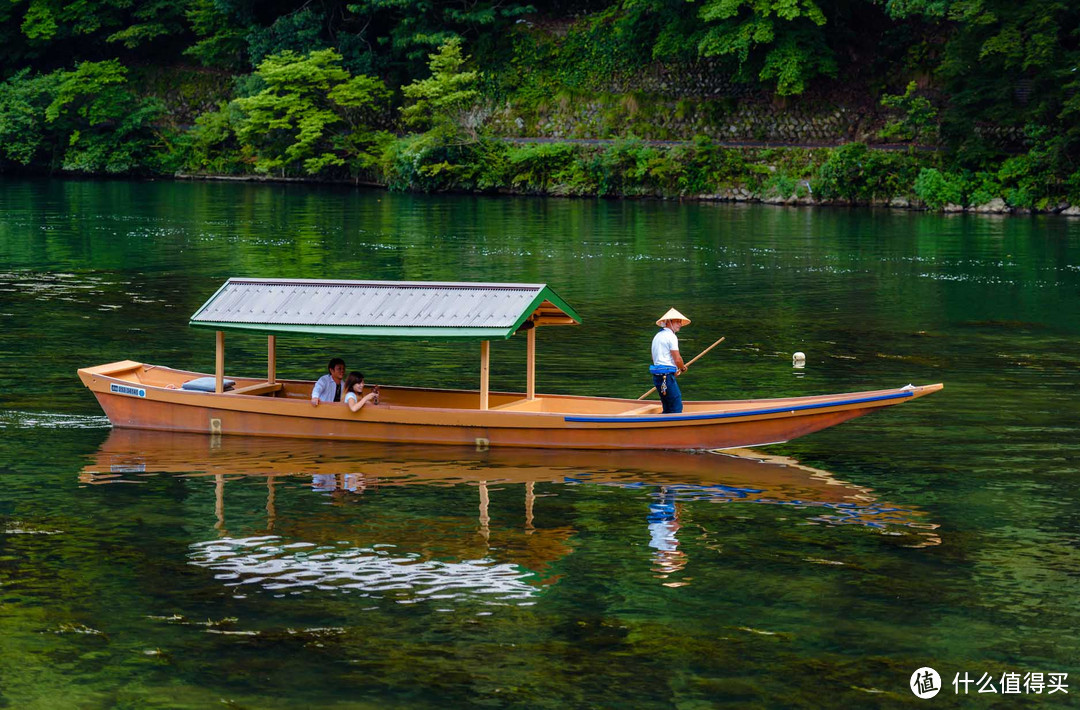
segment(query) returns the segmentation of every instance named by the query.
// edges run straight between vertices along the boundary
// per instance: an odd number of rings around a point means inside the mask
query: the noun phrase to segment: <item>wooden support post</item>
[[[527,400],[535,400],[535,361],[536,339],[536,328],[534,327],[527,331]]]
[[[276,336],[270,335],[272,336],[268,336],[268,375],[267,382],[273,385],[276,381]]]
[[[216,331],[216,339],[215,392],[221,394],[224,390],[224,335],[223,331]]]
[[[490,341],[482,341],[481,346],[480,388],[480,410],[486,410],[489,408],[489,382],[490,360]]]

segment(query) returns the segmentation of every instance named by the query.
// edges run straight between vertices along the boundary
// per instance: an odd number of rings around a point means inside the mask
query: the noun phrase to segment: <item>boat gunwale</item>
[[[566,416],[566,422],[609,423],[616,423],[624,421],[645,422],[658,422],[724,419],[782,413],[794,414],[799,411],[880,401],[907,398],[914,396],[912,389],[884,395],[832,402],[828,401],[788,407],[782,407],[760,410],[717,412],[707,412],[696,414],[688,414],[662,415],[658,417],[654,415],[644,415],[631,419],[627,417],[593,417],[574,415]]]

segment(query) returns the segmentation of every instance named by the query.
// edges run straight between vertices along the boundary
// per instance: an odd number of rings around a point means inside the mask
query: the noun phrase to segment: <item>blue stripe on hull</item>
[[[786,407],[710,414],[688,415],[667,415],[644,417],[599,417],[567,416],[563,418],[565,422],[599,423],[637,423],[711,420],[763,415],[866,403],[870,402],[912,397],[913,391],[906,391],[890,394],[856,399],[833,401]]]

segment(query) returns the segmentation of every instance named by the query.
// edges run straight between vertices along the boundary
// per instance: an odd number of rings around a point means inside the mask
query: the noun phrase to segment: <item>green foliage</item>
[[[700,17],[707,26],[698,44],[701,56],[734,57],[738,62],[740,74],[744,79],[754,78],[774,85],[779,95],[799,94],[805,91],[807,82],[819,75],[836,75],[836,63],[820,29],[826,22],[826,15],[813,0],[705,0],[700,10]]]
[[[622,194],[631,195],[643,195],[648,193],[649,178],[654,177],[653,171],[659,167],[662,159],[659,150],[646,144],[639,140],[633,138],[613,141],[600,155],[595,167],[598,169],[598,195],[609,196]]]
[[[416,71],[420,70],[431,51],[454,39],[460,41],[465,36],[490,38],[493,43],[522,15],[535,12],[536,8],[530,5],[498,0],[480,0],[468,3],[457,3],[427,0],[355,0],[346,6],[350,24],[361,30],[366,42],[389,54],[390,60],[395,63],[405,63]]]
[[[798,179],[784,172],[777,172],[766,180],[762,187],[762,192],[765,197],[773,197],[782,199],[801,198],[809,196],[810,190],[808,181]]]
[[[881,101],[882,106],[901,113],[900,117],[888,123],[881,132],[883,138],[898,138],[902,140],[917,141],[932,136],[937,116],[937,111],[929,100],[916,94],[917,85],[913,80],[907,85],[904,95],[884,95]]]
[[[633,22],[633,18],[622,14],[617,4],[573,25],[554,51],[552,72],[559,85],[582,90],[606,89],[614,78],[626,77],[646,64],[651,58],[648,49],[651,40],[645,28]]]
[[[707,192],[718,186],[729,186],[743,180],[752,172],[744,152],[738,149],[718,147],[709,139],[700,137],[695,140],[694,149],[694,163],[700,167],[698,171],[701,175],[698,183],[689,183],[694,185],[692,192],[699,193]]]
[[[1065,192],[1066,198],[1072,205],[1080,204],[1080,169],[1068,176],[1065,182]]]
[[[948,204],[963,204],[963,196],[961,186],[953,176],[945,174],[935,168],[923,168],[918,174],[913,187],[916,196],[932,209],[939,209]]]
[[[380,160],[381,171],[388,186],[395,190],[444,191],[484,191],[506,186],[509,177],[506,158],[508,147],[503,141],[482,138],[469,142],[460,142],[437,130],[425,133],[394,141],[387,146]]]
[[[128,94],[114,89],[127,83],[127,69],[116,60],[101,62],[85,62],[78,65],[75,71],[58,73],[59,82],[52,101],[45,111],[45,117],[48,122],[54,122],[64,116],[76,115],[85,120],[92,126],[101,124],[124,109],[119,103],[128,98]]]
[[[392,183],[424,189],[515,189],[540,193],[662,195],[701,194],[736,186],[772,197],[800,196],[809,185],[825,199],[864,202],[920,191],[934,204],[955,197],[974,205],[1000,196],[1017,208],[1051,208],[1064,198],[1080,201],[1080,4],[1049,0],[630,0],[555,5],[482,0],[465,5],[431,0],[325,0],[319,3],[242,0],[12,0],[0,3],[0,64],[9,80],[0,82],[0,158],[5,165],[96,171],[170,170],[181,154],[188,169],[334,177],[387,174]],[[830,75],[869,95],[896,85],[894,77],[920,77],[899,94],[882,96],[881,105],[894,114],[882,136],[922,143],[945,141],[947,153],[886,153],[855,145],[818,152],[727,149],[703,140],[663,148],[627,137],[659,138],[676,132],[660,113],[674,109],[682,121],[711,133],[732,112],[735,98],[704,99],[691,91],[661,99],[643,93],[635,78],[656,70],[661,83],[684,69],[715,72],[779,96],[811,93],[791,104],[815,110],[841,87]],[[607,146],[507,145],[486,139],[481,129],[490,107],[506,105],[506,118],[522,117],[525,134],[583,100],[599,109],[567,133],[620,139]],[[184,79],[163,79],[184,56],[216,70]],[[395,142],[382,130],[395,122],[425,135]],[[390,94],[376,75],[403,87],[401,113],[390,111]],[[660,93],[681,89],[681,75]],[[145,96],[165,96],[168,113],[158,103]],[[252,63],[259,63],[254,74],[237,74]],[[169,132],[194,125],[179,138]]]
[[[1080,6],[1058,0],[1030,0],[1020,3],[1004,0],[929,1],[909,0],[890,4],[890,12],[896,17],[919,15],[936,20],[944,19],[953,27],[942,55],[936,77],[951,98],[942,115],[942,133],[962,163],[985,166],[997,157],[994,144],[972,126],[980,123],[1019,128],[1028,125],[1049,126],[1064,139],[1055,147],[1074,163],[1080,160],[1080,122],[1071,120],[1080,104],[1075,90],[1080,86],[1080,50],[1076,34],[1080,21]]]
[[[851,143],[832,150],[819,169],[813,192],[825,199],[846,201],[854,203],[866,203],[905,194],[916,179],[923,156],[916,154],[870,150],[864,143]]]
[[[167,0],[25,0],[10,0],[10,5],[25,6],[21,24],[22,35],[38,45],[57,40],[65,40],[75,37],[95,37],[110,43],[118,43],[129,49],[140,47],[161,37],[180,32],[183,15],[183,4]]]
[[[373,128],[373,117],[387,101],[390,93],[380,81],[366,76],[352,77],[341,65],[341,56],[333,50],[316,50],[304,56],[288,51],[269,57],[260,64],[256,73],[265,84],[265,88],[251,96],[234,100],[232,104],[240,115],[234,131],[242,145],[253,154],[255,171],[267,173],[317,175],[331,168],[349,167],[352,174],[375,163],[374,149],[382,142],[381,134]],[[338,129],[342,123],[348,126],[348,136],[342,136]]]
[[[986,204],[1003,194],[1003,190],[997,175],[989,172],[975,172],[965,171],[963,177],[963,184],[965,200],[968,205],[977,206]]]
[[[32,40],[46,40],[51,39],[56,35],[59,28],[58,18],[51,3],[39,1],[30,2],[23,19],[21,28],[26,37]]]
[[[236,135],[237,127],[243,119],[239,110],[233,103],[220,105],[218,110],[207,112],[199,116],[194,126],[183,138],[183,148],[186,154],[184,162],[187,168],[200,172],[224,175],[243,174],[248,165],[243,159],[240,144]]]
[[[507,158],[509,169],[509,181],[515,188],[530,192],[544,193],[548,191],[552,184],[560,179],[574,162],[577,151],[573,145],[564,143],[531,143],[509,147]]]
[[[1066,136],[1052,134],[1046,126],[1028,126],[1027,134],[1031,147],[1026,153],[1012,156],[1003,162],[998,171],[998,178],[1004,189],[1006,201],[1013,207],[1025,209],[1037,208],[1043,209],[1054,204],[1069,191],[1064,179],[1072,165],[1063,146],[1069,141]]]
[[[128,173],[155,166],[154,148],[161,146],[162,138],[153,128],[162,111],[160,102],[150,99],[139,99],[130,90],[127,80],[127,69],[115,59],[101,62],[82,62],[72,71],[58,70],[42,81],[49,89],[51,100],[44,108],[42,116],[54,149],[50,166],[78,172]]]
[[[278,17],[271,26],[264,28],[253,28],[248,35],[248,52],[253,66],[260,67],[264,61],[273,56],[288,52],[299,55],[304,55],[315,50],[332,48],[330,42],[322,36],[324,25],[321,17],[308,7],[301,10]]]
[[[0,85],[0,157],[24,166],[49,161],[49,155],[42,155],[50,150],[52,137],[44,120],[45,108],[52,103],[59,80],[59,75],[32,75],[29,69],[24,69]]]
[[[129,49],[133,49],[155,41],[162,37],[179,33],[183,16],[182,4],[171,0],[143,0],[131,4],[130,24],[110,35],[106,41],[120,44]],[[118,7],[125,7],[128,2],[117,2]]]
[[[600,146],[551,142],[514,145],[483,138],[473,143],[454,142],[435,131],[394,141],[385,152],[380,166],[391,189],[432,191],[509,189],[536,194],[591,196],[644,196],[667,197],[712,194],[727,188],[744,188],[763,197],[809,197],[810,182],[830,151],[791,149],[756,150],[720,147],[705,137],[686,145],[658,146],[636,139],[619,140]],[[916,173],[893,168],[898,175],[879,179],[902,194],[910,184],[896,188],[900,180],[908,176],[912,182]],[[898,155],[901,161],[910,160],[903,154]]]
[[[467,58],[463,56],[460,40],[455,38],[448,41],[429,57],[430,78],[417,80],[401,89],[408,104],[402,107],[401,112],[404,123],[409,127],[425,130],[438,130],[451,134],[465,132],[475,139],[476,127],[470,124],[469,113],[476,101],[479,92],[474,88],[478,77],[478,72],[461,70]]]
[[[246,39],[247,27],[235,25],[215,0],[189,0],[186,11],[186,17],[198,39],[194,44],[184,50],[184,54],[195,59],[203,65],[228,69],[237,69],[242,66],[247,43]]]

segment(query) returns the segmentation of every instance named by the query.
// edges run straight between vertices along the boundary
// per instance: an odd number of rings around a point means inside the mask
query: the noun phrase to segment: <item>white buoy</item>
[[[798,351],[793,354],[792,359],[794,369],[795,368],[805,368],[805,355],[802,351]]]

